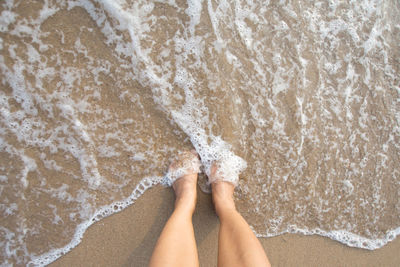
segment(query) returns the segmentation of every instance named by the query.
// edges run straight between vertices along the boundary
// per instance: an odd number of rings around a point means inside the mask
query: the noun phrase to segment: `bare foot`
[[[200,165],[200,161],[198,155],[195,150],[190,151],[186,151],[179,154],[176,160],[172,162],[169,168],[167,176],[171,180],[172,186],[175,192],[176,197],[175,204],[175,208],[182,208],[186,209],[193,214],[195,207],[197,194],[197,190],[196,190],[198,174]]]
[[[214,162],[211,167],[211,174],[210,172],[211,180],[213,181],[211,185],[212,189],[212,195],[213,201],[217,215],[220,217],[221,213],[226,210],[236,210],[233,196],[235,187],[234,183],[227,182],[221,175],[218,171],[218,163]]]

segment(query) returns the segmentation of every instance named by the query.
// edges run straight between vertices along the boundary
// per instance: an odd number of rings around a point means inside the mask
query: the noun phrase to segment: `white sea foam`
[[[337,241],[347,245],[351,247],[356,247],[365,249],[372,250],[380,248],[385,244],[394,240],[400,233],[400,227],[395,229],[389,230],[384,238],[372,239],[366,238],[345,230],[340,230],[326,231],[318,228],[310,230],[308,229],[302,229],[295,225],[291,225],[288,230],[274,234],[262,234],[256,233],[256,237],[271,237],[288,233],[297,233],[305,235],[318,235],[330,238]]]

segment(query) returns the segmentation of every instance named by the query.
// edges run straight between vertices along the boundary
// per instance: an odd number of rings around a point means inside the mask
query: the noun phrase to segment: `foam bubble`
[[[200,172],[200,162],[197,156],[196,156],[191,152],[182,152],[184,153],[180,153],[174,161],[169,168],[169,169],[163,180],[163,184],[170,186],[178,179],[182,177],[187,174],[198,173]]]

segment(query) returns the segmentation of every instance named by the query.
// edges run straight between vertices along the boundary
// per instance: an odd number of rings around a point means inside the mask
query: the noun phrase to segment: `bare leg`
[[[168,266],[199,266],[198,257],[192,221],[192,216],[195,209],[196,200],[197,170],[196,173],[187,174],[175,181],[173,185],[176,197],[174,210],[167,222],[158,240],[152,255],[149,266],[151,267]],[[170,168],[174,166],[174,162],[170,167]]]
[[[231,267],[236,266],[270,266],[269,261],[261,244],[250,228],[248,224],[236,209],[233,197],[234,189],[234,185],[228,182],[220,181],[212,183],[212,194],[216,212],[219,217],[220,223],[218,253],[218,266],[221,267],[227,266]]]

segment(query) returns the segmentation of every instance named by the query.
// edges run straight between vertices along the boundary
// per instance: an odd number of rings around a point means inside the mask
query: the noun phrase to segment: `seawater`
[[[400,63],[400,2],[395,0],[323,1],[190,0],[186,1],[70,0],[21,1],[5,0],[0,4],[0,63],[1,79],[0,102],[0,260],[4,265],[42,265],[52,262],[78,244],[85,230],[93,223],[130,205],[149,188],[161,183],[172,155],[193,146],[201,156],[204,174],[208,174],[212,160],[219,160],[226,175],[233,178],[240,176],[236,197],[238,207],[259,237],[268,237],[286,233],[319,234],[358,248],[377,249],[394,239],[400,232]],[[207,190],[203,174],[201,184]]]

